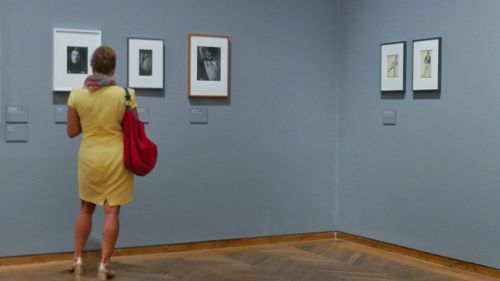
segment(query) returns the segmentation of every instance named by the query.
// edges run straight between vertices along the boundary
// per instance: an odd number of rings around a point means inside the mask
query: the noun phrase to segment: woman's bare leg
[[[105,219],[103,233],[101,263],[108,264],[112,255],[116,242],[118,238],[119,230],[119,222],[120,206],[109,206],[109,202],[106,202],[105,207]]]
[[[92,227],[92,216],[95,209],[95,204],[82,200],[81,201],[81,205],[79,213],[76,221],[75,234],[75,242],[74,246],[75,248],[74,257],[77,258],[82,256],[84,249],[86,243],[90,234]]]

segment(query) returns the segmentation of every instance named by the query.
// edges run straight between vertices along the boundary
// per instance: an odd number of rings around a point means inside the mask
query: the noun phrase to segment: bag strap
[[[129,111],[131,109],[131,105],[132,101],[131,100],[131,96],[129,92],[128,88],[124,88],[125,92],[125,101],[126,111]]]

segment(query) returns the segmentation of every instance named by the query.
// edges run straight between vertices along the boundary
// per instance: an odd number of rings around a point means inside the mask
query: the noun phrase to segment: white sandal
[[[67,268],[68,271],[73,273],[77,275],[79,275],[83,274],[83,262],[81,257],[77,257],[79,258],[74,258],[71,265]]]
[[[109,264],[105,264],[101,262],[99,265],[98,270],[98,280],[100,281],[109,279],[114,277],[115,273],[114,272],[109,266]]]

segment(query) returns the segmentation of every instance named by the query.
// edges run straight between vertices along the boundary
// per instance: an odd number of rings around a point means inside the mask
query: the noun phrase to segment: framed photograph
[[[406,51],[406,42],[394,42],[392,43],[387,43],[381,44],[381,77],[380,88],[381,92],[405,92],[405,85],[406,75],[405,71]]]
[[[164,43],[163,39],[133,38],[128,38],[128,80],[128,87],[139,89],[157,89],[159,90],[164,88]]]
[[[53,91],[69,92],[73,86],[82,85],[87,75],[91,74],[92,71],[90,66],[91,56],[95,49],[101,45],[101,31],[93,30],[80,30],[55,28],[53,31]]]
[[[189,34],[188,43],[188,97],[201,97],[224,98],[229,97],[230,87],[230,40],[229,36],[217,35]]]
[[[415,40],[413,42],[413,91],[417,92],[420,91],[440,91],[441,81],[441,37],[434,38]]]

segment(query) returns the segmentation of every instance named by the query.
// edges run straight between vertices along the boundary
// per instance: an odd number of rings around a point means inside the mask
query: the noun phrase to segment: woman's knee
[[[105,216],[109,217],[110,216],[115,217],[119,217],[120,211],[120,206],[109,206],[109,204],[105,204]]]
[[[85,201],[82,200],[81,202],[81,206],[80,211],[83,213],[90,215],[92,215],[95,209],[95,204]]]

